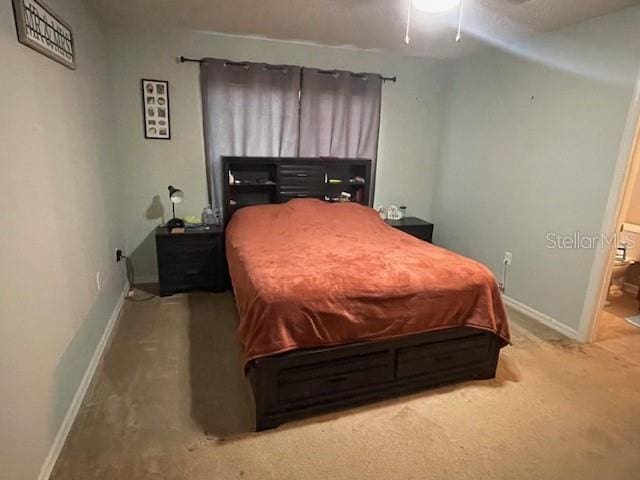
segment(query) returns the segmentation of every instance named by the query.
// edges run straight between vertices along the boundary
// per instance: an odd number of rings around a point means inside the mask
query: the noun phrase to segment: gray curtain
[[[218,207],[222,206],[222,181],[228,181],[220,178],[222,156],[298,156],[300,67],[290,66],[273,66],[261,63],[235,63],[227,60],[207,59],[201,63],[201,79],[206,157],[209,192],[212,203]]]
[[[378,74],[355,74],[343,71],[328,72],[310,68],[303,68],[302,75],[299,156],[322,156],[344,158],[367,158],[372,160],[372,179],[375,175],[380,119],[382,80]]]

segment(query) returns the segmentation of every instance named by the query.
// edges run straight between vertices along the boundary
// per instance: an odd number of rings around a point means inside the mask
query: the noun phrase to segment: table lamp
[[[167,222],[166,226],[170,234],[173,229],[184,228],[185,225],[183,220],[179,218],[176,218],[175,211],[175,205],[182,202],[184,198],[183,192],[171,185],[168,186],[169,193],[169,197],[172,204],[173,218]]]

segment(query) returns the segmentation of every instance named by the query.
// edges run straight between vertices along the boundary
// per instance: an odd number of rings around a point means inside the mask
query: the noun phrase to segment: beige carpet
[[[610,298],[605,306],[599,315],[597,336],[596,337],[598,346],[607,350],[618,356],[622,356],[636,364],[640,364],[640,328],[630,324],[624,318],[638,314],[638,302],[634,295],[626,293],[623,297],[614,298]],[[638,477],[640,480],[640,473]]]
[[[126,304],[120,324],[52,475],[53,480],[126,479],[367,479],[640,479],[640,364],[595,345],[579,346],[511,311],[514,346],[503,349],[497,380],[460,384],[295,423],[265,433],[250,433],[252,422],[250,390],[241,373],[240,358],[234,334],[235,313],[231,295],[201,293]]]

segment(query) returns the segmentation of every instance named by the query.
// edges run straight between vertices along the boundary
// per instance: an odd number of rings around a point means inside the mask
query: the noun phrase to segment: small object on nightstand
[[[197,216],[193,215],[188,215],[184,217],[185,226],[187,226],[190,228],[196,226],[201,225],[201,220],[202,219]]]
[[[212,210],[211,205],[207,205],[203,210],[201,217],[201,220],[204,225],[208,226],[212,226],[216,224],[213,208]]]
[[[432,243],[433,230],[434,226],[432,223],[423,220],[416,217],[407,217],[399,220],[394,220],[390,219],[384,220],[387,224],[395,228],[427,242]]]
[[[392,220],[399,220],[402,218],[400,208],[395,205],[391,205],[387,207],[386,218]]]

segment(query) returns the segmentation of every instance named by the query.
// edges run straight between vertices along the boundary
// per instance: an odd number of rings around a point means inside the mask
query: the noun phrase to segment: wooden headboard
[[[367,159],[301,158],[259,157],[228,157],[223,157],[222,168],[223,196],[223,214],[225,225],[237,209],[247,206],[264,204],[283,203],[293,198],[316,198],[330,202],[337,201],[342,197],[366,205],[372,206],[373,188],[371,173],[371,160]]]

